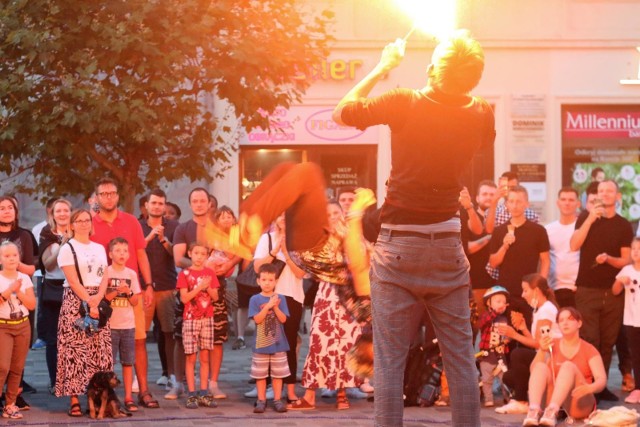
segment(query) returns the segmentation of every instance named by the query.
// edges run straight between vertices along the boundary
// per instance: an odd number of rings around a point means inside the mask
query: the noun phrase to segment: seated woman
[[[547,280],[541,275],[535,273],[524,276],[522,284],[522,298],[534,309],[530,333],[521,313],[511,312],[511,322],[516,328],[503,324],[498,327],[499,333],[516,342],[520,345],[512,350],[509,360],[508,370],[503,377],[503,382],[512,390],[513,396],[507,404],[495,409],[497,413],[508,414],[526,414],[528,410],[527,401],[527,389],[529,377],[529,367],[535,356],[535,351],[539,346],[540,332],[542,328],[548,329],[553,337],[561,337],[560,332],[556,323],[557,308],[553,291],[549,286]]]
[[[574,307],[565,307],[560,309],[556,319],[562,334],[562,338],[554,338],[548,334],[543,335],[539,341],[540,347],[531,365],[531,375],[529,381],[529,411],[523,423],[524,426],[556,426],[558,410],[563,406],[569,417],[581,419],[588,417],[595,408],[596,402],[594,394],[603,390],[607,383],[607,379],[602,358],[595,347],[580,338],[579,331],[582,325],[582,316]],[[546,406],[543,414],[541,406],[546,392]]]

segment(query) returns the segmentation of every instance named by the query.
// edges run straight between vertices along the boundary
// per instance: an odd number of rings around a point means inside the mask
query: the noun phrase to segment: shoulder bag
[[[98,306],[99,316],[99,320],[98,327],[103,328],[107,323],[112,314],[113,309],[108,301],[103,298],[100,302]],[[83,279],[80,272],[79,265],[77,257],[75,250],[73,246],[70,242],[67,242],[71,249],[74,258],[74,262],[77,275],[81,285],[84,287]],[[85,317],[90,316],[86,309],[84,304],[81,303],[79,309],[79,313],[81,317]]]
[[[239,274],[236,279],[236,283],[246,286],[254,287],[258,287],[257,280],[258,276],[254,268],[254,259],[249,264],[246,269]],[[275,258],[270,262],[277,267],[276,279],[279,278],[287,262]],[[269,240],[269,244],[268,248],[270,254],[272,250],[272,241],[270,233],[266,233]]]

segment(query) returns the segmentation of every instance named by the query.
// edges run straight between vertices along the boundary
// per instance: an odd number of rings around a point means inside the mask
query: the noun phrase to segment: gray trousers
[[[452,409],[452,426],[480,426],[480,401],[469,314],[469,291],[468,262],[463,252],[459,238],[453,237],[439,239],[415,236],[397,236],[386,234],[383,229],[376,245],[372,262],[371,279],[374,344],[374,374],[376,389],[375,404],[375,426],[402,427],[403,405],[403,378],[409,347],[420,325],[424,308],[428,310],[438,339],[449,383]]]

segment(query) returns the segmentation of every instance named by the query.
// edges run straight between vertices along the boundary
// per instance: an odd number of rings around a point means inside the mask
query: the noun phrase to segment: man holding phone
[[[607,375],[611,363],[613,346],[616,342],[622,322],[625,298],[621,295],[615,296],[611,293],[611,286],[621,268],[630,263],[630,247],[633,236],[632,226],[627,220],[616,213],[616,203],[621,196],[617,183],[612,180],[606,180],[598,184],[598,198],[591,210],[582,212],[578,218],[570,243],[571,250],[575,251],[580,250],[580,262],[576,284],[577,288],[575,298],[577,308],[583,316],[581,335],[584,340],[592,344],[601,353]],[[606,388],[597,396],[602,400],[617,401],[618,397]]]

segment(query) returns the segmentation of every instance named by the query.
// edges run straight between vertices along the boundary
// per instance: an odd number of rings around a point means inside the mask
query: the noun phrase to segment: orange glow
[[[440,39],[446,38],[456,27],[456,0],[396,0],[397,4],[413,19],[413,25],[415,29]]]

